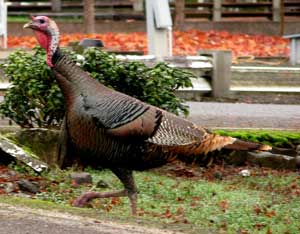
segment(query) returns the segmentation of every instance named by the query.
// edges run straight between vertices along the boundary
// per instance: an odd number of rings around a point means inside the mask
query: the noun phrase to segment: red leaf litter
[[[205,32],[197,30],[190,30],[186,31],[177,31],[173,32],[173,55],[197,55],[198,51],[202,49],[208,49],[231,50],[233,54],[233,57],[246,56],[265,57],[276,56],[282,56],[287,57],[289,54],[289,40],[278,36],[254,35],[235,33],[230,33],[226,31],[215,31],[213,30]],[[146,55],[147,51],[147,38],[146,33],[138,32],[134,33],[114,33],[92,34],[83,34],[79,33],[71,34],[65,34],[61,35],[61,46],[67,46],[70,42],[79,41],[82,39],[87,38],[99,39],[103,41],[106,48],[110,50],[123,51],[143,51]],[[21,37],[11,36],[8,39],[8,48],[32,48],[38,44],[34,36],[25,36]]]

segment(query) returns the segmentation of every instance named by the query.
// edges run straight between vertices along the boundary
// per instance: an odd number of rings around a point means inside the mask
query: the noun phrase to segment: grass
[[[242,177],[235,173],[231,173],[222,180],[208,180],[202,176],[193,178],[175,177],[169,175],[168,171],[162,170],[135,173],[136,181],[140,192],[138,205],[140,218],[146,223],[153,222],[160,225],[167,225],[172,229],[180,228],[192,233],[197,233],[197,230],[211,230],[219,233],[300,233],[300,212],[300,178],[297,172],[281,172],[263,169],[252,168],[254,174],[249,177]],[[84,186],[74,187],[68,176],[71,171],[55,171],[43,176],[51,183],[46,186],[42,193],[36,195],[37,199],[53,202],[57,206],[70,211],[78,210],[68,206],[72,200],[84,191],[90,190],[99,191],[119,189],[123,187],[118,179],[108,170],[99,171],[87,169],[92,175],[94,183],[102,179],[109,184],[111,188],[105,189],[94,186]],[[92,204],[95,209],[91,209],[90,213],[85,209],[86,214],[95,216],[95,210],[100,214],[106,214],[110,217],[117,217],[121,220],[131,219],[129,202],[127,198],[119,199],[102,199],[94,200]]]

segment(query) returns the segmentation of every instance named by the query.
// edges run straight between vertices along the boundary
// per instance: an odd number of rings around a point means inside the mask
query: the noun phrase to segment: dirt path
[[[17,207],[1,203],[0,204],[0,234],[44,234],[48,233],[55,234],[67,233],[78,234],[180,234],[180,232],[169,231],[126,224],[121,224],[108,221],[99,220],[62,213],[38,209],[33,209],[22,207]]]

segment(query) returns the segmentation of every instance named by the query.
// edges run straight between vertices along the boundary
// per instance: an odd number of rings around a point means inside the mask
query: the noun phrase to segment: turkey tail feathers
[[[223,147],[226,149],[239,150],[250,150],[267,151],[271,151],[272,149],[272,147],[270,146],[257,143],[244,141],[243,140],[235,139],[235,141],[231,144],[229,144]]]
[[[227,136],[222,136],[208,133],[204,137],[200,142],[195,142],[190,144],[177,146],[172,146],[173,150],[176,154],[185,155],[199,155],[203,154],[206,155],[210,152],[217,150],[221,150],[222,148],[227,149],[245,151],[249,150],[250,151],[256,150],[261,151],[271,151],[272,147],[270,146],[257,143],[244,141],[234,138]]]
[[[272,150],[270,152],[274,154],[278,154],[291,156],[294,157],[298,155],[297,151],[295,149],[283,148],[272,147]]]

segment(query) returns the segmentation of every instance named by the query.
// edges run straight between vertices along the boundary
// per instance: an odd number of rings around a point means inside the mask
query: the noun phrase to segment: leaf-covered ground
[[[264,168],[244,167],[237,167],[217,165],[208,169],[199,168],[176,163],[152,171],[135,173],[137,184],[140,192],[138,206],[139,219],[167,225],[170,229],[179,227],[188,232],[195,233],[199,230],[209,230],[215,233],[279,233],[292,234],[300,233],[300,198],[300,179],[299,172],[279,171]],[[67,206],[81,193],[88,190],[101,191],[118,189],[122,187],[117,178],[109,170],[96,171],[90,169],[86,170],[91,173],[94,183],[90,185],[78,185],[69,179],[69,174],[73,171],[53,171],[41,176],[31,175],[23,168],[19,166],[12,166],[8,167],[0,166],[0,194],[6,194],[6,185],[22,178],[38,183],[40,187],[40,193],[27,195],[32,198],[49,201]],[[130,217],[128,198],[107,199],[95,200],[92,205],[99,213],[122,218]],[[242,177],[239,172],[246,169],[252,174],[248,177]],[[17,186],[9,195],[21,195],[20,190]],[[102,188],[107,184],[110,188]]]
[[[288,56],[289,52],[289,40],[278,36],[255,35],[243,34],[235,34],[224,31],[212,31],[205,32],[197,30],[189,30],[184,32],[178,31],[173,33],[174,37],[173,50],[174,55],[196,55],[200,49],[209,49],[232,50],[233,55],[234,57],[241,56]],[[66,46],[71,42],[78,41],[84,38],[96,38],[102,40],[106,48],[111,50],[130,51],[142,51],[147,54],[147,38],[145,33],[138,32],[136,33],[115,33],[93,34],[63,34],[61,37],[61,45]],[[32,48],[37,44],[36,39],[32,36],[26,36],[22,37],[10,36],[8,39],[8,46],[11,48]]]

